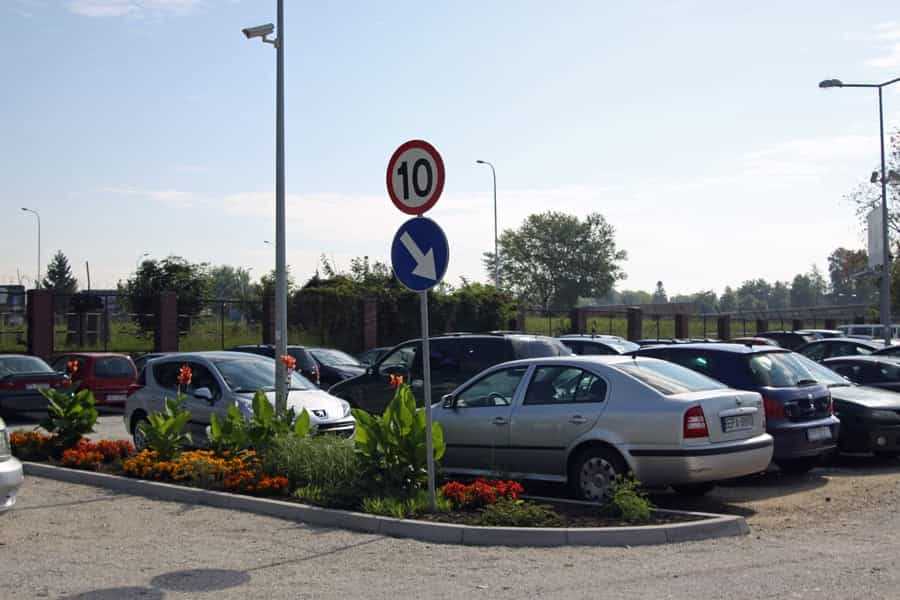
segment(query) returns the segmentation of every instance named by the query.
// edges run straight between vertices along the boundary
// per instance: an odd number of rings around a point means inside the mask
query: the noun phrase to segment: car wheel
[[[776,464],[784,473],[797,475],[804,474],[808,472],[819,464],[819,457],[812,458],[787,459],[776,461]]]
[[[708,493],[715,487],[715,483],[711,482],[706,482],[704,483],[690,484],[672,485],[673,490],[680,495],[697,497],[706,495]]]
[[[145,414],[141,413],[133,418],[133,428],[132,432],[133,444],[137,452],[139,452],[146,449],[146,439],[144,435],[141,431],[141,424],[149,424]]]
[[[612,491],[612,486],[617,477],[626,475],[627,470],[624,461],[615,451],[606,448],[592,447],[580,452],[573,462],[569,479],[573,495],[580,500],[595,501],[604,501],[608,499]]]

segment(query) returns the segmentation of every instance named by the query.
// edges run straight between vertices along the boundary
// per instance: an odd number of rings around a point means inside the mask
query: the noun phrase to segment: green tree
[[[652,301],[652,295],[646,291],[640,290],[623,290],[619,295],[621,304],[632,306],[635,306],[645,304],[650,304]]]
[[[828,256],[828,268],[831,290],[832,300],[835,304],[858,303],[868,303],[874,300],[875,294],[875,279],[861,275],[868,270],[868,256],[866,250],[850,250],[839,246]]]
[[[554,211],[530,215],[518,230],[505,230],[499,240],[500,256],[501,287],[512,290],[519,298],[546,308],[569,308],[575,306],[579,297],[599,297],[605,295],[617,281],[626,278],[620,263],[626,259],[626,252],[616,248],[614,227],[599,213],[592,213],[582,221],[576,216]],[[489,252],[484,254],[484,267],[492,273],[495,256]]]
[[[770,297],[769,306],[770,309],[787,309],[790,305],[790,286],[788,282],[782,281],[776,281],[772,286]]]
[[[72,274],[68,259],[61,250],[57,250],[47,267],[47,274],[45,279],[43,280],[42,287],[58,294],[74,294],[78,287],[76,278]]]
[[[195,264],[175,255],[161,260],[145,260],[133,276],[119,287],[124,294],[135,322],[144,334],[151,334],[155,328],[156,301],[163,291],[174,291],[178,298],[179,330],[183,331],[187,329],[190,318],[198,315],[203,307],[203,301],[208,295],[210,281],[205,263]]]
[[[853,204],[863,232],[867,230],[867,216],[872,209],[880,207],[882,201],[880,179],[880,163],[872,166],[876,176],[867,178],[856,185],[844,198]],[[894,239],[900,234],[900,178],[888,176],[887,181],[888,216],[889,232]],[[893,171],[900,174],[900,128],[890,135],[886,159],[886,166],[887,172]]]
[[[729,286],[726,286],[719,300],[719,310],[724,313],[728,313],[736,311],[738,307],[738,300],[737,295],[733,289]]]
[[[229,265],[220,265],[209,269],[209,288],[211,296],[218,299],[245,299],[250,292],[251,288],[249,271],[240,267],[236,268]]]
[[[768,309],[772,288],[770,284],[763,279],[746,280],[736,291],[738,303],[738,308],[742,311],[759,311]]]
[[[668,298],[662,281],[657,281],[656,288],[653,294],[651,302],[654,304],[664,304],[669,302]]]

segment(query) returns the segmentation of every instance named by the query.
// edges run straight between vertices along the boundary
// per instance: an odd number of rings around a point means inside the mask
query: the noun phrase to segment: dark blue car
[[[704,374],[733,388],[758,392],[763,396],[768,431],[775,440],[773,461],[784,471],[795,473],[805,472],[814,467],[823,456],[835,448],[839,433],[840,421],[834,416],[831,394],[827,386],[818,382],[817,374],[812,372],[805,361],[792,352],[777,347],[720,343],[710,344],[688,344],[643,348],[634,354],[668,360]]]

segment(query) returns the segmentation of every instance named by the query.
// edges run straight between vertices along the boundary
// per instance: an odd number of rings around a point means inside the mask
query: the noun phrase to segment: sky
[[[287,260],[298,283],[313,275],[322,254],[344,269],[356,255],[388,262],[393,233],[407,217],[394,208],[385,191],[385,164],[395,148],[408,139],[423,138],[439,148],[447,168],[444,194],[428,215],[444,227],[452,250],[446,281],[488,280],[480,255],[494,247],[490,168],[474,162],[488,159],[497,169],[499,228],[517,228],[528,214],[556,209],[581,216],[598,211],[616,228],[617,245],[628,252],[622,289],[651,289],[661,279],[670,295],[737,285],[749,278],[785,280],[815,264],[825,270],[827,255],[838,246],[864,247],[864,235],[845,196],[878,165],[877,99],[873,89],[818,89],[819,80],[884,81],[900,75],[900,23],[893,2],[706,2],[486,1],[292,2],[285,7]],[[254,279],[274,267],[274,219],[275,53],[272,47],[243,37],[241,28],[275,21],[275,0],[0,0],[0,284],[34,276],[37,264],[36,219],[21,206],[41,213],[43,267],[58,248],[68,256],[82,288],[86,287],[84,263],[90,262],[92,288],[107,288],[128,277],[143,254],[251,268]],[[888,127],[900,125],[900,84],[884,93]]]

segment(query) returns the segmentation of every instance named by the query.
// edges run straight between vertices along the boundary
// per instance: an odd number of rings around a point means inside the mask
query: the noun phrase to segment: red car
[[[62,372],[68,372],[76,384],[82,389],[88,389],[93,392],[97,405],[118,406],[124,407],[129,387],[137,381],[138,373],[134,363],[128,355],[115,353],[74,352],[60,355],[53,361],[53,368]],[[77,368],[73,373],[68,370],[69,361],[76,361]]]
[[[46,410],[48,402],[41,393],[42,389],[65,387],[70,382],[64,373],[55,371],[45,362],[36,356],[9,354],[0,356],[0,411],[7,411],[12,412]]]

